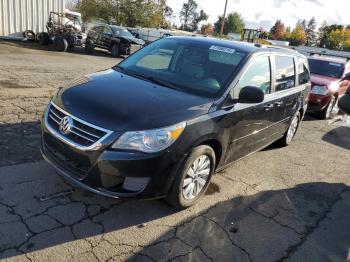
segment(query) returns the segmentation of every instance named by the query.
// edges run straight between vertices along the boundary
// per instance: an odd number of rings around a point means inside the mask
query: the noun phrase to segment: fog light
[[[143,190],[147,185],[150,179],[149,177],[126,177],[124,181],[123,188],[123,189],[136,192],[139,191]]]

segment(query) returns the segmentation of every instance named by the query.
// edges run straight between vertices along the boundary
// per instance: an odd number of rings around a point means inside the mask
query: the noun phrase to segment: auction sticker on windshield
[[[213,50],[226,53],[231,54],[233,54],[235,51],[235,49],[225,47],[213,45],[208,49]]]

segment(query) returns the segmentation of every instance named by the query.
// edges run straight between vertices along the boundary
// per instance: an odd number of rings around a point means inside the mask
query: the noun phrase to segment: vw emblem
[[[61,133],[66,135],[70,133],[70,132],[73,127],[73,119],[69,116],[65,116],[65,117],[61,119],[59,127],[59,130]]]

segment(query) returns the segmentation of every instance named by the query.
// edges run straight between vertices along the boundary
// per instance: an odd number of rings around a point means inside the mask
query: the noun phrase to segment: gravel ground
[[[350,125],[340,121],[335,122],[321,121],[308,117],[303,121],[295,139],[289,147],[281,148],[273,145],[234,164],[214,177],[206,195],[197,205],[178,213],[162,201],[125,201],[103,198],[69,185],[55,173],[49,165],[40,159],[38,148],[40,135],[38,121],[49,98],[58,86],[80,75],[109,67],[115,64],[116,60],[101,52],[94,56],[71,53],[59,53],[46,49],[40,50],[33,44],[0,43],[0,200],[0,259],[11,261],[262,261],[349,261],[350,239],[350,181],[349,170],[350,148]]]

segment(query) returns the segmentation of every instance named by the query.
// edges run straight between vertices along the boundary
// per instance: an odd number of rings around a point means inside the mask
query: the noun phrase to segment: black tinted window
[[[275,65],[276,63],[276,91],[280,91],[285,90],[291,88],[295,86],[295,70],[294,61],[293,57],[283,56],[276,56]]]
[[[336,62],[326,61],[314,59],[309,59],[309,64],[311,73],[314,74],[326,76],[336,78],[341,78],[342,75],[344,71],[344,64]]]
[[[252,86],[257,87],[263,90],[265,94],[266,94],[270,93],[271,81],[270,64],[269,57],[265,56],[261,56],[256,58],[249,67],[248,69],[241,78],[239,84],[241,89],[247,86]]]
[[[299,85],[305,84],[309,82],[310,78],[310,73],[308,68],[306,64],[306,60],[304,59],[299,59],[298,62],[298,69]]]

